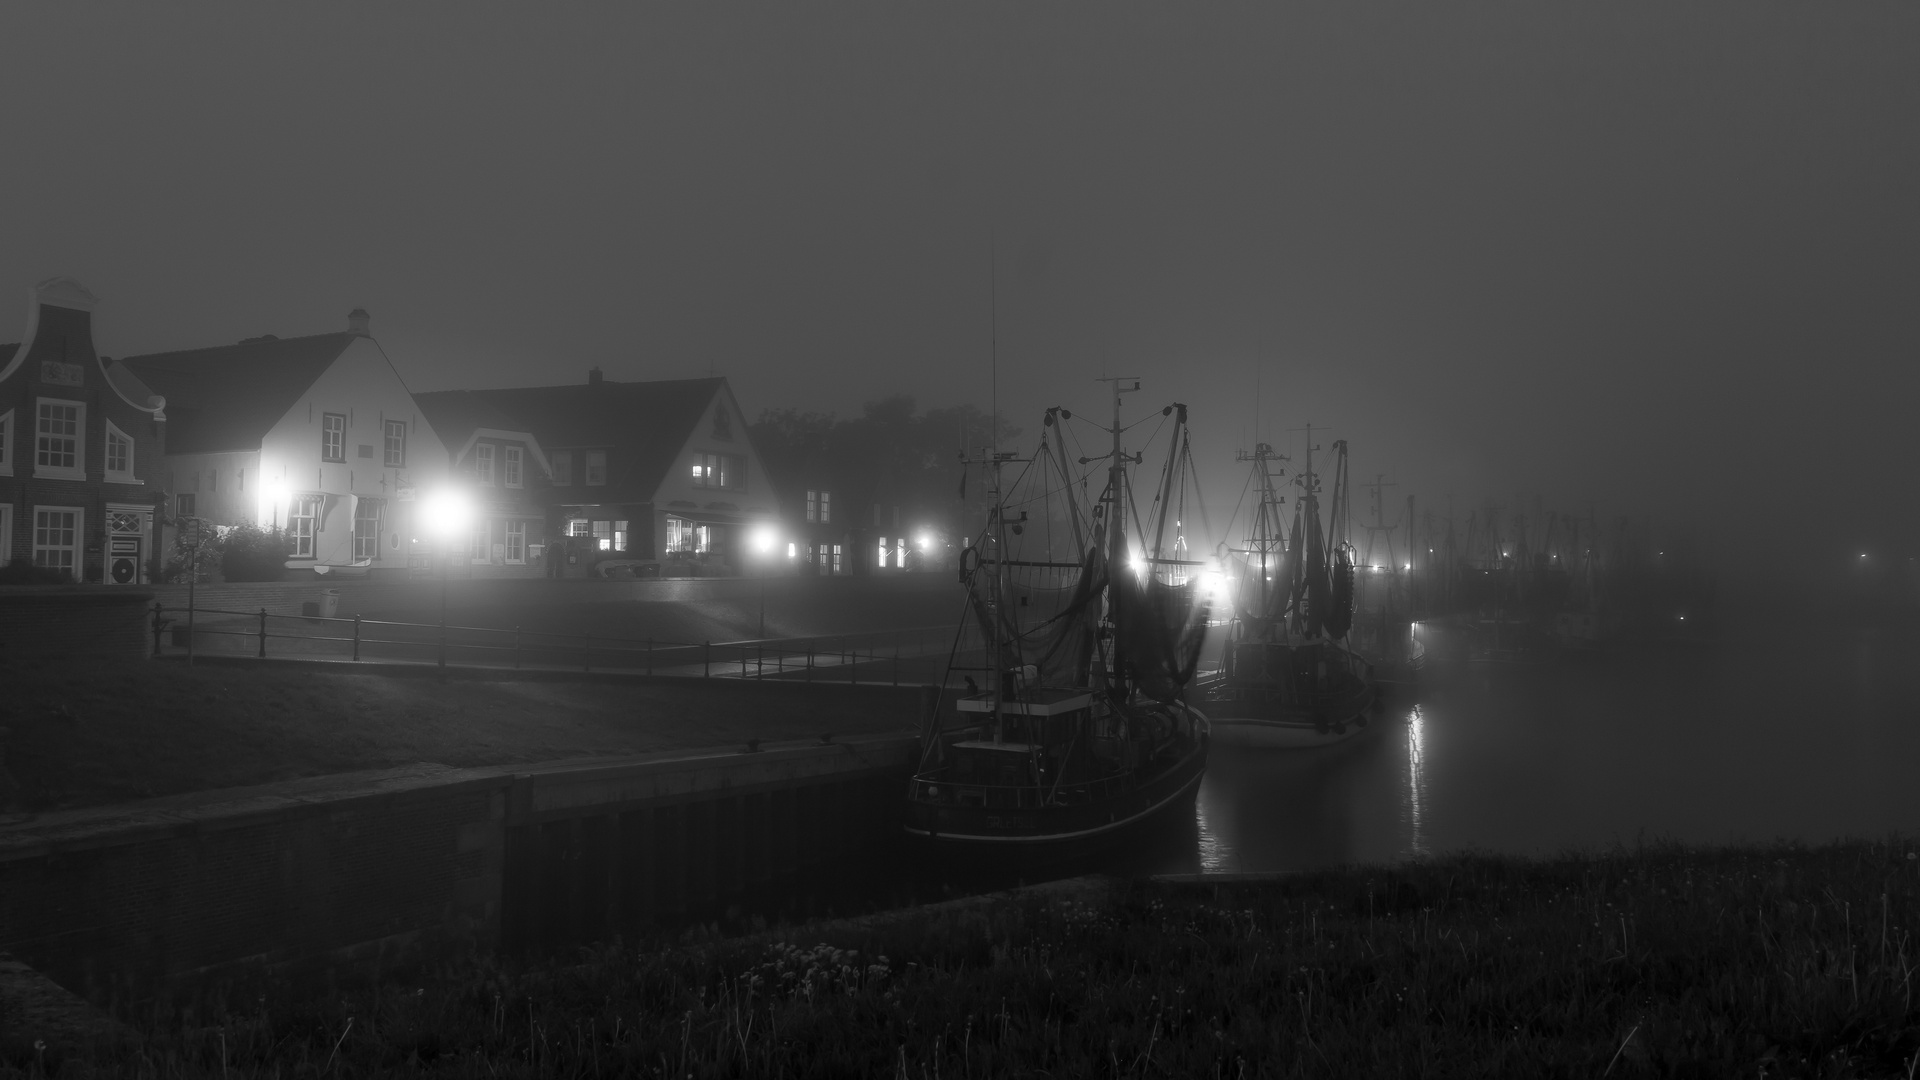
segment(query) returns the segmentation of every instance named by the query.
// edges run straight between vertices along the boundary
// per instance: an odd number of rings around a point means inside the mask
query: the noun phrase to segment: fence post
[[[813,648],[810,643],[806,652],[804,681],[811,684],[814,664],[814,659]]]
[[[268,614],[263,606],[258,613],[259,624],[258,637],[258,647],[257,658],[266,658],[266,629]]]
[[[156,657],[160,654],[163,629],[162,611],[163,607],[158,601],[153,606],[153,653]]]
[[[703,677],[711,677],[711,641],[707,640],[704,644],[703,653]]]
[[[522,632],[521,626],[516,625],[514,629],[515,638],[514,653],[514,667],[518,670],[521,666]]]
[[[857,683],[857,648],[850,645],[849,652],[849,661],[848,665],[849,673],[849,683],[853,684]]]
[[[360,651],[361,649],[362,615],[355,613],[353,625],[353,652],[352,659],[357,662],[361,659]]]

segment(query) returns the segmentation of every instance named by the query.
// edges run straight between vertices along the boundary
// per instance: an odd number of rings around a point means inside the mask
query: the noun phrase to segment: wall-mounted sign
[[[399,502],[411,502],[415,500],[415,489],[411,487],[400,487],[396,489],[396,495]]]
[[[42,360],[41,365],[41,382],[50,384],[79,387],[84,385],[84,369],[82,365],[48,360]]]

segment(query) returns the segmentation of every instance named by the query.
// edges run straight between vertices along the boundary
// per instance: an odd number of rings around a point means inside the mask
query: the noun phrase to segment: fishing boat
[[[1282,501],[1276,482],[1278,456],[1264,443],[1240,457],[1252,464],[1251,482],[1260,494],[1244,547],[1223,551],[1228,586],[1234,599],[1218,672],[1200,685],[1199,703],[1209,714],[1215,738],[1222,744],[1274,749],[1302,749],[1339,743],[1366,729],[1380,696],[1372,663],[1348,646],[1354,611],[1355,562],[1341,529],[1345,515],[1346,443],[1336,441],[1335,500],[1324,525],[1319,510],[1320,481],[1313,468],[1313,446],[1309,429],[1305,465],[1293,479],[1298,491],[1290,532],[1281,539]]]
[[[1184,503],[1197,495],[1182,404],[1163,409],[1162,427],[1169,425],[1166,465],[1150,499],[1135,498],[1130,467],[1144,458],[1122,446],[1121,399],[1140,383],[1112,379],[1113,420],[1107,454],[1070,454],[1072,412],[1048,409],[1039,446],[1028,458],[996,450],[968,465],[988,474],[988,519],[960,560],[968,607],[938,699],[921,741],[921,759],[908,786],[905,829],[909,838],[941,852],[967,851],[1001,861],[1030,855],[1063,856],[1104,851],[1150,823],[1190,809],[1205,767],[1210,737],[1206,716],[1183,700],[1196,666],[1208,616],[1197,561],[1185,558]],[[1100,472],[1106,472],[1105,490],[1089,504],[1083,498]]]

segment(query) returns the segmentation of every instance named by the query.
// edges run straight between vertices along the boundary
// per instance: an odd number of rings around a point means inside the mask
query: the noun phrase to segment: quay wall
[[[850,858],[869,858],[899,835],[898,800],[917,745],[911,734],[763,747],[757,751],[662,754],[511,769],[461,769],[423,765],[58,813],[0,826],[0,948],[98,1004],[127,1004],[174,985],[266,972],[370,973],[392,963],[478,950],[562,948],[706,913],[755,888]]]
[[[21,657],[39,655],[101,655],[140,660],[152,652],[150,614],[155,595],[149,587],[116,585],[53,585],[49,586],[0,586],[0,657]]]

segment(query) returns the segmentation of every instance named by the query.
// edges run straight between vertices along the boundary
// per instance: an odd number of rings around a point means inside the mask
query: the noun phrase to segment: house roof
[[[251,340],[234,345],[125,357],[118,363],[166,399],[168,418],[167,447],[169,454],[257,449],[268,432],[318,379],[361,335],[347,331],[295,338]]]
[[[149,402],[155,395],[155,391],[120,362],[106,358],[102,358],[108,380],[123,397],[134,403]]]
[[[633,481],[619,483],[621,488],[658,489],[713,398],[727,386],[725,377],[715,378],[642,382],[600,382],[524,388],[438,392],[414,395],[437,432],[441,430],[436,409],[447,408],[451,418],[478,426],[529,432],[546,448],[615,447]],[[481,415],[495,418],[481,423]]]
[[[421,393],[412,395],[433,429],[451,449],[466,443],[477,430],[488,429],[533,433],[521,421],[505,412],[494,402],[473,391],[458,390]]]

